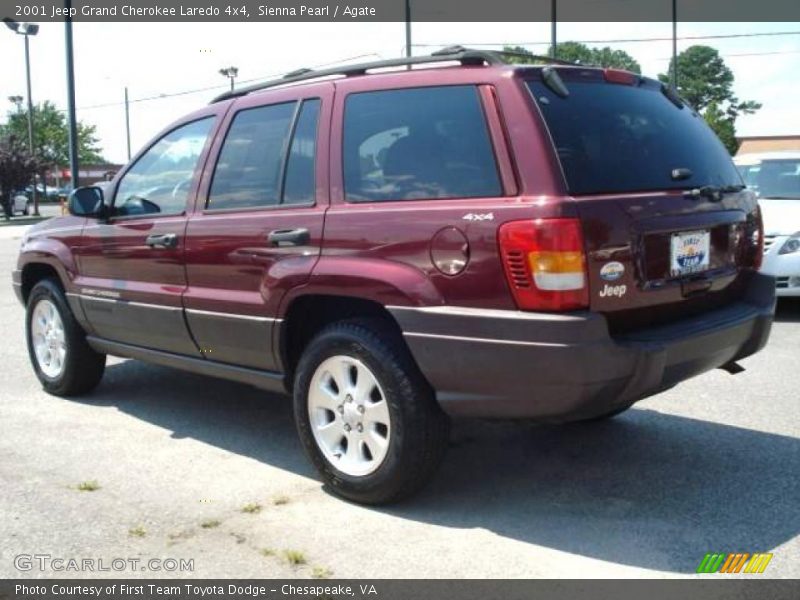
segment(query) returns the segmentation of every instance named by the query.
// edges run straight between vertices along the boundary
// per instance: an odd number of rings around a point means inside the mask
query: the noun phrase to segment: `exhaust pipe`
[[[727,363],[719,368],[727,372],[732,375],[734,375],[745,371],[745,368],[735,361],[730,361],[732,362]]]

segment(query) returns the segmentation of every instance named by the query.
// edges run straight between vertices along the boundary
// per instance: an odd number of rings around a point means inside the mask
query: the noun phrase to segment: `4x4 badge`
[[[481,221],[494,220],[494,216],[493,213],[468,213],[462,217],[463,220],[474,221]]]

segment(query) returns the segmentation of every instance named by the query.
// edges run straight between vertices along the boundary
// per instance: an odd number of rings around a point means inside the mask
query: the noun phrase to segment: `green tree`
[[[13,193],[18,189],[23,188],[31,182],[35,173],[40,170],[41,166],[38,160],[30,154],[26,145],[13,135],[0,136],[0,200],[6,220],[11,217],[11,201]]]
[[[33,110],[34,124],[34,153],[39,160],[43,169],[56,166],[63,166],[69,164],[69,135],[66,115],[57,109],[53,103],[46,101],[35,106]],[[100,148],[95,126],[78,122],[78,158],[81,163],[100,163],[104,162]],[[28,140],[28,120],[27,109],[8,113],[8,122],[0,131],[0,135],[12,136],[19,140]]]
[[[731,154],[735,153],[738,148],[738,144],[735,134],[735,119],[731,119],[730,116],[720,109],[719,105],[715,103],[711,103],[705,109],[703,116],[708,124],[727,148]]]
[[[593,48],[578,42],[564,42],[556,45],[556,55],[558,59],[574,62],[584,65],[623,69],[639,74],[641,73],[641,67],[635,59],[623,50],[615,50],[609,47]],[[533,54],[522,46],[506,46],[503,50],[525,54]],[[516,62],[535,62],[519,58]]]
[[[684,98],[703,116],[731,153],[735,153],[738,147],[735,137],[735,124],[738,117],[743,114],[752,114],[761,108],[761,104],[753,101],[740,101],[733,92],[734,76],[716,49],[707,46],[698,45],[687,48],[677,56],[678,78],[678,92]],[[659,80],[669,84],[673,64],[671,60],[667,73],[659,74]]]

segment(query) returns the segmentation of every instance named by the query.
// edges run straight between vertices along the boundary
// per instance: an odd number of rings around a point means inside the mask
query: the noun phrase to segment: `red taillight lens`
[[[588,308],[589,303],[587,274],[582,232],[579,219],[539,219],[534,221],[514,221],[503,224],[499,230],[499,245],[508,282],[518,307],[525,310],[560,311]]]
[[[756,207],[757,215],[757,238],[753,261],[753,268],[758,271],[762,266],[764,250],[764,236],[763,221],[761,213],[760,206]]]

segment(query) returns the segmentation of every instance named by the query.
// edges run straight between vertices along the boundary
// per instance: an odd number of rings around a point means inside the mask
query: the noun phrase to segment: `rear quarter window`
[[[346,200],[353,202],[373,202],[399,200],[499,196],[502,192],[494,155],[477,89],[473,86],[449,86],[369,92],[352,94],[346,99],[344,120],[343,161]]]

